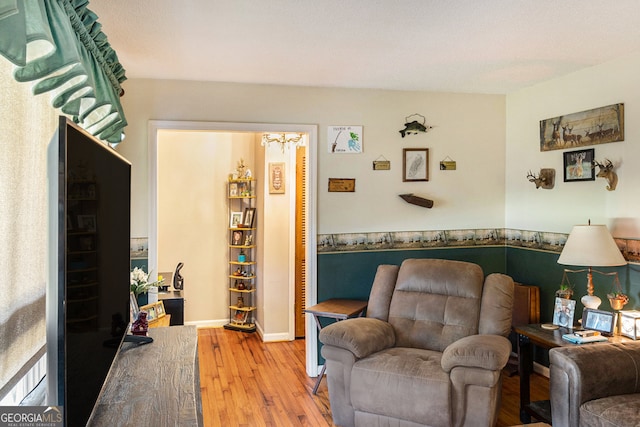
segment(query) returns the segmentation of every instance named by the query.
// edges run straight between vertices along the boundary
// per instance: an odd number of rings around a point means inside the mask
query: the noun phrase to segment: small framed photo
[[[243,231],[239,230],[235,230],[232,232],[231,239],[231,245],[234,246],[239,246],[243,245]]]
[[[86,231],[95,232],[96,230],[96,219],[95,215],[78,215],[78,228]]]
[[[151,303],[153,304],[149,304],[139,307],[140,311],[146,311],[147,313],[147,321],[150,322],[156,320],[157,318],[156,303]]]
[[[156,313],[158,318],[161,318],[165,316],[166,314],[164,306],[163,301],[158,301],[156,304]]]
[[[582,325],[584,329],[599,331],[604,335],[612,335],[615,327],[614,313],[606,311],[593,309],[585,308],[583,314]]]
[[[567,152],[563,152],[564,182],[583,181],[591,181],[595,180],[595,174],[593,169],[594,153],[594,148]]]
[[[237,197],[239,196],[238,187],[238,183],[234,182],[230,182],[229,185],[229,197]]]
[[[403,150],[403,182],[422,181],[428,181],[428,148],[407,148]]]
[[[555,301],[553,317],[553,324],[558,326],[572,328],[573,326],[576,301],[574,300],[556,297]]]
[[[254,220],[256,208],[245,208],[244,214],[244,218],[243,223],[244,227],[251,228],[253,227]]]
[[[245,324],[247,323],[248,315],[248,311],[242,310],[236,310],[233,318],[233,322],[237,324]]]
[[[242,225],[243,221],[243,213],[241,212],[231,212],[230,221],[230,228],[238,228],[239,225]]]

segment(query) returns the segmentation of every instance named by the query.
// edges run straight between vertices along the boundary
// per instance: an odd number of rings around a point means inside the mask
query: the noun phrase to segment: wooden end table
[[[610,337],[607,342],[603,342],[586,344],[574,344],[562,339],[562,334],[572,333],[582,328],[577,327],[573,329],[564,327],[560,327],[557,329],[544,329],[541,324],[530,324],[528,325],[516,326],[514,329],[518,336],[518,360],[519,364],[518,368],[520,379],[520,418],[522,422],[526,424],[530,423],[532,417],[540,421],[551,424],[551,406],[549,400],[533,402],[530,399],[530,375],[533,370],[533,346],[537,346],[545,349],[550,349],[555,347],[585,345],[604,345],[615,342],[623,342],[627,340],[626,338],[619,336]]]
[[[319,319],[321,317],[334,319],[337,321],[344,320],[349,318],[362,316],[366,309],[368,303],[367,301],[347,299],[329,299],[303,310],[313,315],[319,332],[323,328]],[[326,370],[326,362],[322,368],[315,385],[313,389],[313,394],[315,395]]]

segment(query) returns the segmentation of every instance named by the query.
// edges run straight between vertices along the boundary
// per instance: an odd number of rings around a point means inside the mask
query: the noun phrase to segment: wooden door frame
[[[157,266],[157,139],[158,130],[187,130],[229,132],[252,132],[256,133],[269,132],[294,132],[307,133],[309,140],[307,151],[307,188],[306,269],[306,306],[316,305],[317,301],[317,197],[318,129],[317,125],[226,122],[175,121],[165,120],[150,120],[148,124],[148,185],[149,207],[149,249],[148,268],[153,271]],[[306,339],[306,369],[308,375],[314,377],[318,375],[321,368],[318,364],[318,347],[317,338],[318,332],[312,316],[307,316],[305,329]],[[291,280],[289,290],[289,330],[287,334],[292,341],[295,337],[295,313],[293,308],[295,301],[295,280]],[[295,277],[293,273],[294,265],[290,265],[291,277]]]

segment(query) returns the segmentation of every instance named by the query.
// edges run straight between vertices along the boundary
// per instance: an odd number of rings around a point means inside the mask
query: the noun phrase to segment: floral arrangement
[[[130,289],[136,297],[141,294],[147,293],[151,287],[158,287],[164,285],[164,279],[162,276],[158,276],[158,281],[154,282],[148,282],[149,274],[139,267],[135,267],[133,271],[131,271],[130,276]]]

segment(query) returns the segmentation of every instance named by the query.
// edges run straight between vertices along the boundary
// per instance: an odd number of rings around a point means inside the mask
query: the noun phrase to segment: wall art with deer
[[[624,103],[619,103],[584,111],[560,116],[540,121],[540,151],[546,151],[624,141]]]

